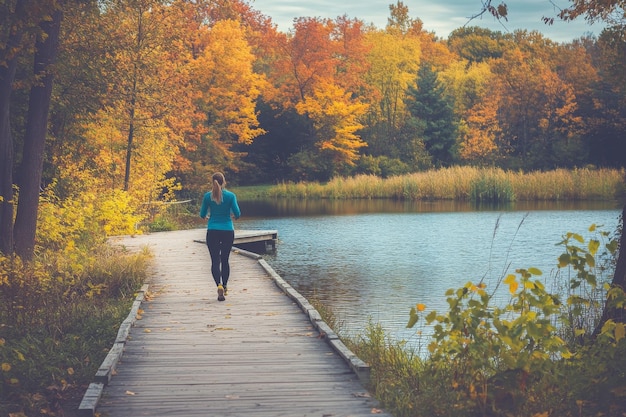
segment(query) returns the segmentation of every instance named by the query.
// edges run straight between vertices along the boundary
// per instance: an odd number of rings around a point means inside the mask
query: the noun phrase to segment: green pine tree
[[[438,81],[436,72],[427,63],[420,67],[417,76],[417,87],[409,87],[407,94],[406,104],[411,116],[410,124],[414,127],[416,134],[420,136],[426,149],[431,156],[434,166],[448,166],[455,160],[456,150],[456,135],[458,122],[453,110],[453,104],[446,94],[443,85]]]

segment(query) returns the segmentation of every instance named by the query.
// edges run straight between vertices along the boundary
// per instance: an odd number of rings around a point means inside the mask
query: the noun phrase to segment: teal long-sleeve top
[[[206,218],[207,214],[209,214],[209,218],[207,226],[208,229],[217,230],[234,230],[234,227],[231,215],[231,212],[237,220],[241,214],[235,194],[227,190],[223,189],[222,192],[222,203],[218,204],[211,199],[211,192],[205,193],[200,211],[200,218]]]

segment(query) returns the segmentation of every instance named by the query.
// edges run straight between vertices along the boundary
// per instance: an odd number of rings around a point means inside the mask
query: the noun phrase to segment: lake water
[[[444,294],[447,289],[460,287],[469,281],[477,282],[484,278],[488,290],[494,290],[500,278],[518,268],[539,267],[549,289],[555,280],[557,260],[565,248],[557,245],[568,231],[589,237],[588,229],[591,224],[603,225],[603,230],[613,233],[618,225],[621,207],[614,203],[518,203],[496,208],[477,208],[468,203],[448,202],[340,201],[307,201],[284,200],[276,202],[239,202],[244,216],[236,224],[237,229],[276,229],[279,237],[276,253],[263,256],[276,272],[307,298],[315,298],[331,309],[342,324],[341,332],[350,335],[362,334],[369,321],[381,323],[391,337],[415,343],[415,329],[406,329],[410,308],[417,303],[424,303],[428,310],[446,311],[447,307]],[[501,291],[500,302],[506,302],[506,291]]]

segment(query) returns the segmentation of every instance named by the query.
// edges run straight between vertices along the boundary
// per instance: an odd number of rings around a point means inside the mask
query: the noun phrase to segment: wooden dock
[[[236,230],[235,233],[234,246],[245,250],[257,253],[268,253],[276,250],[276,245],[278,238],[278,232],[275,230]],[[206,239],[205,237],[206,229],[201,229],[204,230],[202,238],[195,239],[196,242],[206,244]]]
[[[101,417],[152,416],[260,416],[316,416],[320,417],[389,415],[380,410],[363,385],[369,374],[369,368],[349,351],[325,324],[312,306],[280,277],[259,256],[235,249],[231,257],[231,278],[226,302],[218,302],[215,285],[210,275],[210,261],[207,248],[196,241],[204,239],[204,229],[188,230],[117,239],[119,243],[131,249],[149,246],[155,257],[154,268],[148,283],[150,287],[140,307],[132,315],[132,326],[125,335],[121,336],[98,372],[99,379],[91,385],[80,406],[81,415],[97,415]]]

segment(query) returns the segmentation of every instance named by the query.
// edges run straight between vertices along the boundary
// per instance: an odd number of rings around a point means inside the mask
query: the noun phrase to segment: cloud
[[[542,17],[555,17],[559,10],[554,4],[561,7],[569,6],[569,1],[561,0],[505,0],[509,9],[508,21],[498,21],[487,13],[470,21],[481,9],[482,0],[403,0],[404,5],[408,6],[410,17],[422,19],[424,28],[442,38],[447,38],[452,31],[465,25],[485,27],[499,32],[511,32],[522,29],[539,31],[552,40],[559,42],[568,42],[590,33],[599,34],[604,26],[598,24],[590,25],[582,19],[572,22],[555,21],[552,26],[542,23]],[[280,30],[285,32],[292,28],[293,20],[299,17],[315,17],[336,19],[336,17],[346,15],[350,18],[357,18],[381,28],[386,26],[389,15],[389,6],[397,2],[389,0],[307,0],[250,0],[251,7],[270,17]]]

